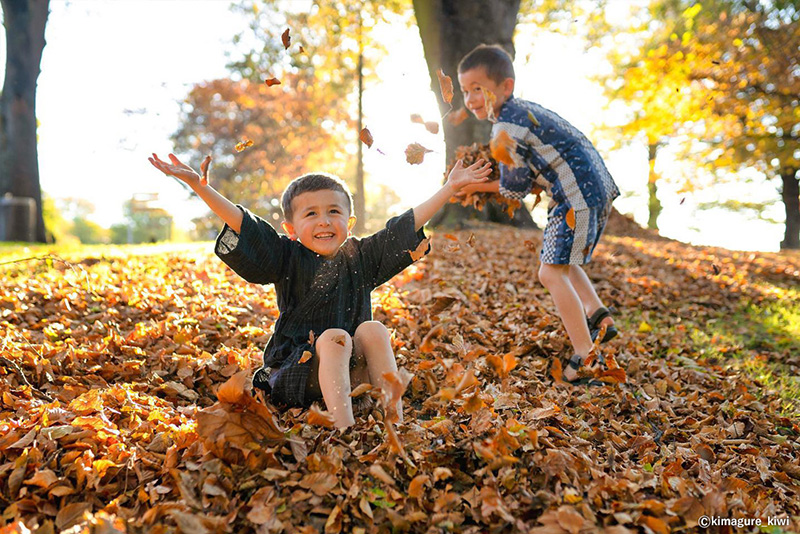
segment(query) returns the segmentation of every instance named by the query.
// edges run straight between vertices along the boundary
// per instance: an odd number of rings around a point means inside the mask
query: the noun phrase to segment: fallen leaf
[[[500,130],[490,141],[490,149],[492,157],[497,161],[511,168],[517,167],[514,157],[517,145],[516,141],[504,130]]]
[[[361,131],[359,135],[359,139],[370,148],[374,142],[373,137],[370,131],[365,127]]]
[[[254,142],[253,141],[249,139],[243,138],[241,142],[240,142],[235,145],[235,149],[237,152],[241,152],[250,147],[253,146]]]
[[[576,225],[575,216],[575,212],[573,208],[570,208],[567,213],[565,219],[567,225],[570,229],[574,230]]]
[[[454,112],[448,113],[446,118],[452,126],[457,126],[464,122],[469,116],[468,112],[465,107],[461,107]]]
[[[454,94],[454,88],[452,80],[449,76],[445,75],[441,67],[436,73],[438,78],[440,87],[441,95],[443,99],[446,103],[451,104]]]
[[[438,123],[434,121],[429,121],[424,123],[424,126],[426,130],[433,134],[438,134],[439,132],[439,123]]]
[[[405,149],[406,161],[410,164],[421,164],[423,161],[425,153],[433,152],[418,143],[412,143]]]
[[[430,238],[426,238],[422,240],[414,251],[409,251],[410,257],[411,255],[412,262],[416,262],[424,256],[425,256],[429,249],[430,242]]]
[[[314,426],[321,426],[327,428],[333,428],[335,425],[335,420],[332,414],[322,410],[315,404],[309,408],[307,418],[307,424]]]
[[[497,100],[497,96],[491,91],[481,86],[481,91],[484,97],[484,105],[487,111],[487,119],[493,123],[497,122],[497,118],[495,114],[495,107]]]
[[[286,51],[289,47],[291,42],[290,31],[289,27],[282,33],[281,37],[281,41]]]

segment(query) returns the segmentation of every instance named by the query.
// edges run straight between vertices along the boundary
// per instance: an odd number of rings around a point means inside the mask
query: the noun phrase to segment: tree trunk
[[[800,249],[800,181],[798,181],[798,169],[794,168],[786,168],[781,172],[782,185],[782,199],[784,203],[786,213],[785,234],[784,239],[780,244],[781,249]]]
[[[40,72],[40,64],[45,41],[44,36],[49,0],[0,0],[3,10],[6,39],[6,72],[0,102],[0,197],[9,193],[14,196],[34,198],[37,208],[35,239],[40,242],[47,241],[42,212],[42,200],[38,165],[35,99],[37,79]]]
[[[436,71],[440,68],[453,79],[455,92],[452,104],[453,112],[463,106],[463,99],[457,83],[457,65],[461,58],[479,44],[499,44],[514,56],[513,34],[521,0],[413,0],[413,5],[431,81],[431,87],[436,96],[442,116],[451,110],[451,106],[442,100]],[[526,209],[517,210],[513,221],[500,209],[488,208],[481,212],[455,204],[448,204],[431,223],[435,225],[472,218],[517,225],[536,227]],[[477,142],[484,143],[488,142],[492,125],[487,121],[479,121],[471,116],[458,126],[453,126],[446,120],[442,121],[446,145],[446,161],[451,161],[457,147]]]
[[[662,205],[657,196],[657,184],[658,176],[655,170],[655,165],[658,146],[658,143],[648,145],[649,176],[648,179],[648,191],[649,197],[648,202],[649,214],[647,227],[654,230],[658,230],[658,218],[662,210]]]

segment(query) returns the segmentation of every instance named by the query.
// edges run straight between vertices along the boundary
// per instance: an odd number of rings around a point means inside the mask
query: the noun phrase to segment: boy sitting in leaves
[[[500,179],[465,187],[458,196],[464,196],[477,192],[499,193],[508,198],[520,200],[537,187],[545,190],[551,198],[543,241],[539,279],[551,294],[573,346],[574,354],[568,361],[562,377],[568,382],[598,384],[589,378],[579,379],[578,371],[591,351],[594,339],[605,329],[601,342],[608,341],[617,334],[610,312],[602,303],[581,265],[588,263],[607,221],[613,200],[619,195],[619,191],[598,152],[584,135],[557,114],[537,104],[513,97],[515,77],[511,56],[499,46],[480,45],[464,57],[458,67],[458,77],[466,107],[480,120],[492,120],[492,155],[499,161]]]
[[[351,213],[352,199],[348,188],[340,179],[328,174],[306,174],[292,181],[282,196],[284,235],[279,235],[269,223],[242,207],[233,204],[209,185],[207,177],[210,156],[201,165],[202,176],[170,153],[168,163],[154,155],[148,160],[158,169],[187,183],[226,224],[216,241],[215,253],[230,267],[247,281],[262,284],[274,283],[280,314],[265,350],[263,367],[254,374],[253,385],[268,391],[274,404],[305,407],[322,397],[338,428],[354,425],[350,388],[366,382],[388,390],[384,374],[397,371],[388,330],[381,323],[372,321],[371,291],[413,263],[412,255],[420,246],[429,251],[422,227],[456,193],[466,186],[481,183],[491,171],[490,164],[480,161],[468,167],[457,164],[440,190],[417,207],[389,220],[383,230],[362,239],[350,237],[356,219]],[[402,420],[402,405],[396,410]]]

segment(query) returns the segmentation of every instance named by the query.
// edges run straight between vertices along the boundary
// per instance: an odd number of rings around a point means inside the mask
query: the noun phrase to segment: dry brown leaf
[[[281,40],[285,50],[288,50],[289,47],[291,42],[290,29],[286,27],[286,30],[282,33],[281,38]]]
[[[370,148],[373,144],[374,140],[372,135],[368,128],[364,127],[360,132],[359,139]]]
[[[327,428],[333,428],[335,425],[335,420],[332,414],[322,410],[315,404],[309,408],[307,418],[307,424],[314,426],[321,426]]]
[[[497,96],[491,91],[481,86],[481,91],[484,97],[484,105],[487,112],[487,119],[493,123],[497,122],[497,118],[495,114],[495,107],[497,100]]]
[[[465,107],[460,107],[459,109],[453,112],[448,113],[446,118],[452,126],[457,126],[464,122],[469,116],[468,112]]]
[[[410,114],[410,119],[412,123],[424,124],[425,122],[421,115],[417,114]]]
[[[235,148],[236,152],[241,152],[250,147],[255,143],[251,140],[246,138],[243,138],[242,140],[235,145]]]
[[[280,85],[281,81],[278,79],[274,77],[266,79],[265,80],[265,84],[269,87],[271,87],[275,85]]]
[[[413,263],[417,261],[426,255],[429,249],[431,238],[426,238],[422,240],[414,251],[409,251]]]
[[[446,103],[451,104],[454,94],[454,88],[452,80],[449,76],[445,75],[441,68],[437,70],[437,75],[439,82],[441,93],[442,98]]]
[[[424,155],[433,151],[424,147],[418,143],[412,143],[405,149],[406,161],[410,164],[421,164],[424,159]]]
[[[492,158],[505,165],[511,168],[517,167],[514,157],[517,143],[505,130],[501,130],[490,140],[490,147]]]
[[[425,129],[429,132],[435,135],[439,133],[439,123],[434,121],[428,121],[424,123],[424,125]]]

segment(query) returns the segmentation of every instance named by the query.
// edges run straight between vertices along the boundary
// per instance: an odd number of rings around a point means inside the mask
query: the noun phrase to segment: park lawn
[[[261,352],[277,314],[274,289],[245,283],[212,256],[211,244],[58,251],[59,260],[35,259],[0,266],[0,326],[3,330],[0,393],[0,482],[4,518],[35,528],[68,528],[73,525],[123,531],[122,521],[141,531],[334,532],[485,532],[593,532],[605,528],[618,533],[696,529],[700,516],[786,518],[789,525],[769,527],[768,532],[796,532],[800,526],[800,456],[797,393],[799,255],[749,253],[691,246],[651,236],[605,236],[587,270],[605,302],[614,306],[622,335],[601,348],[607,365],[596,375],[607,387],[573,387],[560,382],[553,362],[571,353],[550,299],[535,277],[541,233],[489,226],[434,236],[434,252],[374,292],[375,317],[394,330],[393,341],[405,386],[403,423],[385,419],[377,391],[360,396],[356,426],[344,431],[330,429],[324,408],[278,410],[242,392],[243,382],[261,362]],[[32,257],[57,252],[31,249]]]

